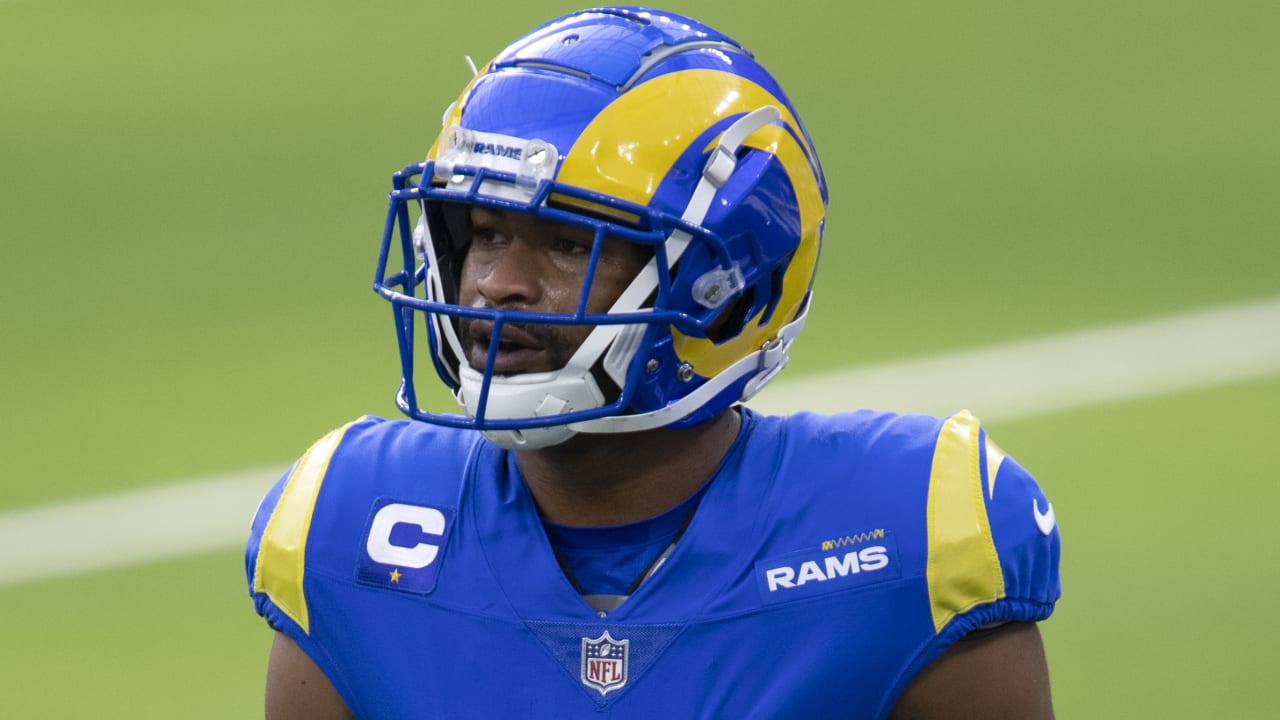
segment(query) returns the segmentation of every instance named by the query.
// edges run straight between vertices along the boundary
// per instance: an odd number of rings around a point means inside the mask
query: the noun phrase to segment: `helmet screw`
[[[722,286],[718,284],[708,287],[703,298],[708,302],[714,305],[720,302],[722,295]]]
[[[648,373],[652,373],[657,371],[660,365],[659,361],[655,358],[651,358],[651,359],[647,361],[645,368]]]
[[[683,363],[676,369],[676,377],[682,382],[688,382],[694,377],[694,370],[691,364],[687,363]]]

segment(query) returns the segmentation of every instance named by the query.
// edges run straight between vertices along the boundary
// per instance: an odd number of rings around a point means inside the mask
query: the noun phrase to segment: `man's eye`
[[[571,254],[590,254],[592,247],[592,243],[587,241],[581,241],[568,238],[557,238],[553,243],[554,249],[560,252]]]

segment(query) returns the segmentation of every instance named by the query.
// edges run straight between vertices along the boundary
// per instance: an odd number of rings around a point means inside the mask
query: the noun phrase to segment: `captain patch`
[[[441,508],[404,503],[385,498],[380,498],[374,503],[356,571],[356,578],[362,583],[417,593],[429,593],[434,589],[443,552],[454,515],[453,508]]]

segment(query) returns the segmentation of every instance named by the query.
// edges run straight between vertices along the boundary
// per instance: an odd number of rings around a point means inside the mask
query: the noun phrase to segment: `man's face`
[[[591,255],[595,235],[591,229],[553,222],[520,213],[473,206],[469,209],[473,233],[462,268],[459,291],[460,304],[473,307],[569,314],[577,310]],[[494,373],[505,375],[556,370],[563,367],[591,331],[593,326],[505,324],[494,366]],[[605,313],[651,257],[649,249],[613,238],[605,238],[585,310],[589,313]],[[478,371],[484,368],[493,332],[492,321],[463,319],[460,334],[467,361]]]

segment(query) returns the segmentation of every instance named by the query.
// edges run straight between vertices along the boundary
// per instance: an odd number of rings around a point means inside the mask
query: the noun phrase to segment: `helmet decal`
[[[647,204],[680,155],[709,129],[721,122],[766,105],[778,106],[785,122],[794,128],[795,120],[776,98],[746,79],[725,73],[705,70],[687,70],[670,73],[640,84],[602,110],[580,135],[559,173],[558,179],[567,184],[608,194],[639,204]],[[709,150],[712,138],[708,138],[705,149]]]

